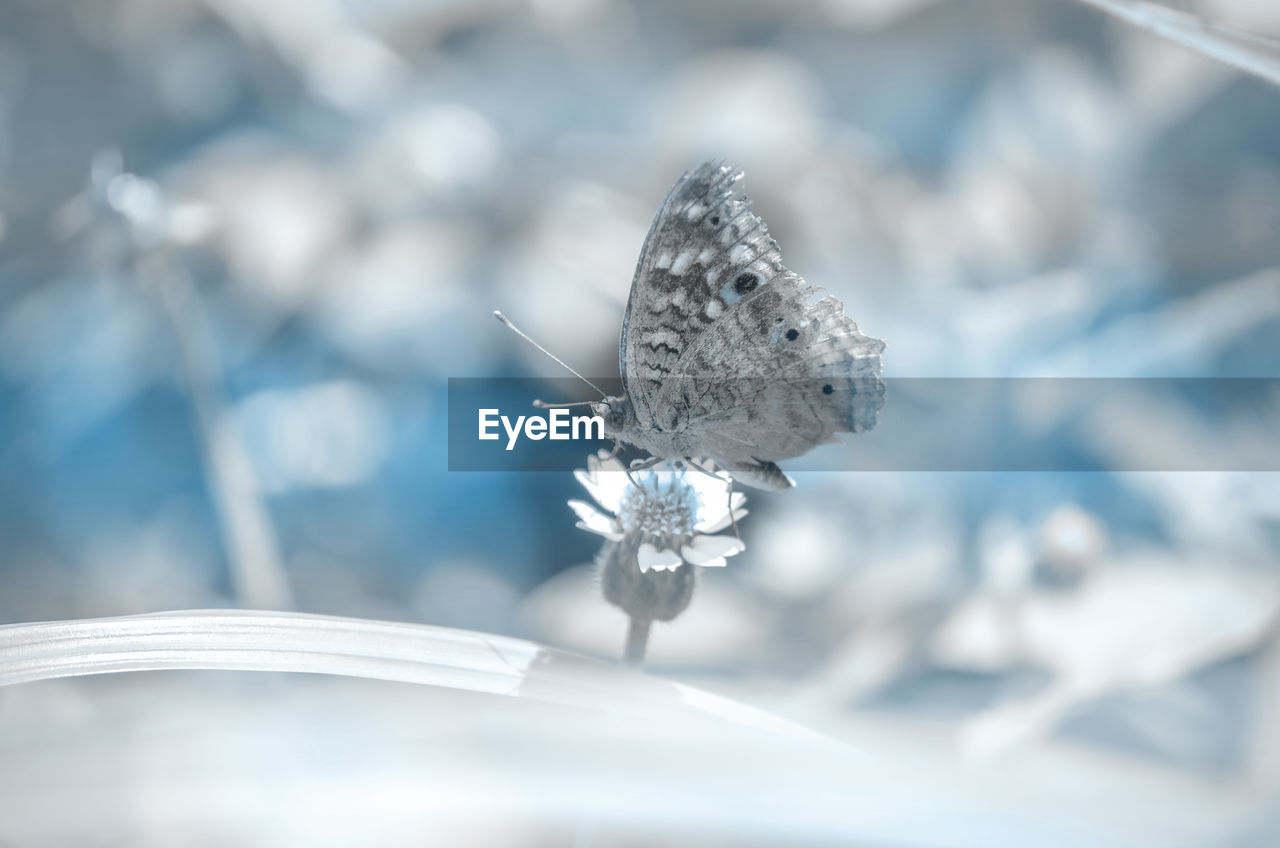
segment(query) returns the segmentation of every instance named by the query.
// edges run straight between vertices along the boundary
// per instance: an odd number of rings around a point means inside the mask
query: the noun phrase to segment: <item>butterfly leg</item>
[[[734,484],[733,477],[730,478],[727,495],[729,514],[734,533],[735,538],[741,541],[733,505]]]
[[[741,539],[736,522],[735,512],[733,506],[734,480],[730,475],[727,495],[729,515],[733,529],[735,538]],[[698,464],[691,459],[687,457],[684,460],[689,466],[719,481],[723,481],[723,478]]]
[[[642,488],[636,479],[633,475],[633,471],[639,471],[646,470],[655,466],[660,462],[663,461],[661,457],[650,457],[649,459],[633,462],[630,466],[626,468],[626,473],[631,483],[638,488]]]

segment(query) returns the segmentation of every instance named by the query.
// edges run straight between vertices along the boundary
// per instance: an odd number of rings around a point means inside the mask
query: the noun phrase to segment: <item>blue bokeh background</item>
[[[732,161],[793,269],[841,297],[865,333],[888,340],[884,372],[895,377],[1276,377],[1280,334],[1280,90],[1069,0],[805,0],[798,2],[535,0],[527,3],[127,0],[93,3],[10,0],[0,12],[0,623],[257,604],[509,632],[612,657],[622,633],[586,576],[599,541],[578,529],[564,501],[585,496],[571,474],[448,472],[446,380],[451,377],[561,377],[559,370],[492,320],[497,307],[587,375],[615,375],[618,331],[637,253],[653,212],[675,177],[705,156]],[[655,667],[829,709],[943,714],[961,725],[1056,678],[1101,680],[1079,716],[1041,730],[1188,769],[1246,769],[1249,728],[1280,681],[1271,634],[1280,609],[1280,499],[1274,474],[1045,473],[800,473],[796,492],[752,495],[743,555],[704,583],[688,615],[654,638]],[[1142,450],[1220,455],[1275,446],[1276,429],[1249,420],[1211,429],[1177,394],[1137,392],[1125,410],[1092,426],[1054,429],[1071,411],[1048,404],[1013,411],[1021,425],[1062,434],[1061,454],[1125,460]],[[1154,611],[1188,647],[1162,679],[1168,701],[1125,701],[1149,644],[1125,641],[1131,610]],[[1032,636],[1002,631],[973,606],[997,598],[1014,605],[1067,604],[1081,617]],[[1273,3],[1207,0],[1179,6],[1257,32],[1280,32]],[[1134,709],[1164,718],[1135,732]],[[976,434],[999,451],[1001,430]],[[1100,647],[1082,659],[1083,632]]]

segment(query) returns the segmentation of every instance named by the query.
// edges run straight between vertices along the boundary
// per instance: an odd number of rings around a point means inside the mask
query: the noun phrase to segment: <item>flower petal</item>
[[[607,451],[601,449],[594,455],[588,457],[588,467],[593,477],[598,479],[599,474],[604,473],[625,472],[625,468],[621,461]]]
[[[579,469],[574,471],[575,477],[597,503],[607,512],[616,514],[620,507],[627,483],[627,479],[623,473],[614,473],[602,469],[592,472]]]
[[[705,494],[700,494],[699,522],[694,526],[697,531],[707,533],[715,533],[727,526],[731,523],[729,515],[729,505],[730,499],[722,489],[717,497],[709,501]],[[745,494],[735,491],[732,495],[732,502],[735,513],[735,518],[741,518],[747,511],[743,509],[746,499]]]
[[[579,521],[575,525],[577,528],[599,535],[612,541],[619,541],[625,537],[623,533],[589,525],[583,521]]]
[[[727,494],[732,484],[731,478],[723,472],[718,472],[706,461],[700,461],[697,468],[689,467],[687,475],[687,482],[696,489],[703,502],[709,504],[717,502],[721,504],[727,504]],[[713,472],[708,475],[707,471]]]
[[[638,553],[638,561],[641,572],[647,572],[651,570],[672,570],[683,562],[680,555],[673,551],[656,549],[651,543],[646,542],[641,544]]]
[[[573,472],[575,477],[591,497],[599,503],[600,497],[596,483],[594,479],[594,474],[582,469],[577,469]]]
[[[586,502],[581,500],[572,499],[567,501],[567,505],[572,509],[579,519],[589,523],[601,519],[609,522],[611,517],[602,513]]]
[[[684,559],[695,565],[710,565],[715,560],[734,555],[745,549],[745,544],[741,540],[731,536],[713,536],[698,535],[680,549]]]
[[[608,512],[616,514],[620,508],[626,488],[629,482],[624,470],[620,463],[613,459],[602,460],[596,456],[589,456],[588,461],[589,471],[579,469],[574,472],[575,476],[596,502]]]
[[[695,528],[699,533],[712,534],[717,533],[727,528],[735,521],[741,521],[743,517],[749,514],[749,510],[738,508],[734,512],[732,521],[727,511],[716,521],[712,523],[700,524]]]
[[[568,505],[580,519],[576,526],[580,528],[614,540],[621,539],[623,534],[614,519],[598,511],[584,501],[576,500],[569,500]]]

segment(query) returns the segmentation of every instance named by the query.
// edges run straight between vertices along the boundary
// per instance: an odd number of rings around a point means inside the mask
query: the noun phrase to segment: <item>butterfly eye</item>
[[[793,341],[797,339],[799,334],[797,330],[793,328],[787,330],[785,334],[786,340]]]

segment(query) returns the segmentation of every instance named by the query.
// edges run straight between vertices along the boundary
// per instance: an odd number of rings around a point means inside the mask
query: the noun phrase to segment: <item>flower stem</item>
[[[623,661],[631,665],[640,665],[644,660],[651,624],[651,619],[631,616],[629,620],[629,626]]]

